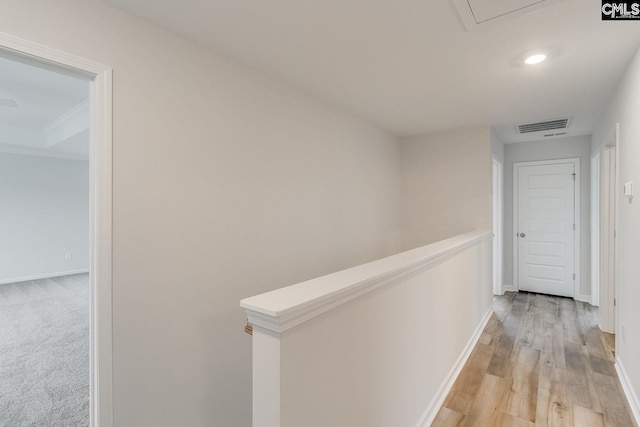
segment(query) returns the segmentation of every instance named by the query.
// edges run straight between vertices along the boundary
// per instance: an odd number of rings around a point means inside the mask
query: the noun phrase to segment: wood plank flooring
[[[636,427],[614,368],[613,339],[611,335],[602,333],[597,326],[597,308],[571,299],[522,292],[508,293],[494,300],[495,313],[486,326],[478,342],[433,423],[433,427],[467,426],[472,427],[632,427]]]

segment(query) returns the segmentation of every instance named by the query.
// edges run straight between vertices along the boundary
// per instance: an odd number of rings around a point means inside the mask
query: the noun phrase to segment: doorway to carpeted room
[[[50,66],[6,56],[0,52],[0,374],[0,426],[88,426],[90,415],[90,223],[90,80]]]

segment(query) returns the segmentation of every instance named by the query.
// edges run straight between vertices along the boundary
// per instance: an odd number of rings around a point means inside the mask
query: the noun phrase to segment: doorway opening
[[[4,118],[13,117],[13,122],[0,125],[5,137],[2,145],[6,164],[14,166],[17,174],[20,169],[17,163],[42,163],[30,169],[33,173],[25,178],[34,179],[46,169],[51,171],[50,178],[39,176],[38,185],[53,184],[52,180],[60,179],[66,184],[74,183],[69,171],[74,168],[83,171],[86,179],[83,195],[64,197],[60,194],[53,196],[32,183],[12,196],[33,200],[35,195],[26,195],[26,190],[34,190],[46,199],[46,206],[69,203],[79,210],[66,216],[55,209],[31,208],[31,216],[49,216],[52,224],[56,221],[74,228],[84,214],[86,236],[77,240],[77,249],[50,248],[44,251],[68,268],[56,271],[55,267],[40,265],[42,272],[29,275],[27,267],[17,276],[7,277],[4,281],[27,283],[31,286],[30,293],[42,295],[52,289],[60,294],[58,300],[50,300],[32,312],[36,331],[40,325],[45,335],[35,338],[53,347],[48,356],[53,358],[67,354],[85,354],[85,366],[76,368],[84,371],[88,395],[81,405],[85,406],[81,421],[65,409],[77,396],[61,392],[68,383],[66,379],[74,376],[62,368],[45,369],[39,372],[42,377],[35,384],[49,394],[50,400],[38,402],[40,413],[56,413],[63,416],[60,425],[85,425],[106,427],[113,425],[112,404],[112,375],[111,294],[112,290],[111,173],[112,122],[111,115],[111,68],[37,44],[0,33],[0,59],[24,66],[36,73],[48,72],[64,81],[82,80],[86,85],[86,100],[76,104],[43,128],[29,127],[27,122],[21,124],[16,111],[4,114]],[[85,341],[72,340],[70,336],[56,335],[51,328],[47,329],[45,318],[57,316],[71,323],[83,317],[88,335]],[[12,88],[4,85],[0,103],[5,109],[19,110],[28,106],[32,99],[24,94],[12,95]],[[88,303],[84,308],[70,314],[57,304],[66,302],[63,298],[78,289]],[[17,375],[20,368],[18,363],[4,368],[11,375]],[[8,345],[20,337],[5,335],[0,337]],[[10,425],[19,425],[26,419],[17,419],[14,412]],[[26,423],[37,425],[50,424],[50,419]],[[7,392],[21,392],[14,383]],[[46,119],[46,115],[35,115],[29,120]],[[37,264],[35,255],[24,267]],[[42,230],[31,230],[33,236],[38,237]],[[66,231],[61,234],[71,233],[76,238],[80,233]],[[13,181],[24,183],[14,174]],[[20,220],[33,219],[21,214]],[[64,242],[61,247],[71,246],[70,242]],[[35,281],[47,279],[46,285]],[[26,239],[29,234],[25,232],[21,237]]]
[[[514,278],[516,289],[538,293],[576,298],[579,294],[580,279],[579,275],[580,267],[580,203],[579,198],[580,190],[580,158],[514,163]]]
[[[64,74],[30,64],[0,57],[0,198],[2,205],[0,212],[0,351],[0,371],[3,379],[0,388],[0,425],[89,425],[89,234],[89,84],[86,78]]]

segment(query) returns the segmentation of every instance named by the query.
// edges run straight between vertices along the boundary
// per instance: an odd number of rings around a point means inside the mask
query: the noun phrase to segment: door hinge
[[[575,281],[576,280],[576,276],[574,272],[573,274],[573,280]]]
[[[573,176],[573,180],[576,181],[576,173],[573,173],[572,176]]]
[[[573,231],[577,230],[576,229],[576,225],[574,222],[573,227]]]
[[[615,297],[613,302],[614,304],[612,305],[617,306],[617,301]]]

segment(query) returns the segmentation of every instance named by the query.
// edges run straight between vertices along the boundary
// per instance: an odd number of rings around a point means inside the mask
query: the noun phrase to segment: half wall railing
[[[429,426],[492,312],[491,232],[478,230],[311,280],[245,299],[241,301],[253,330],[253,427],[378,427]]]

